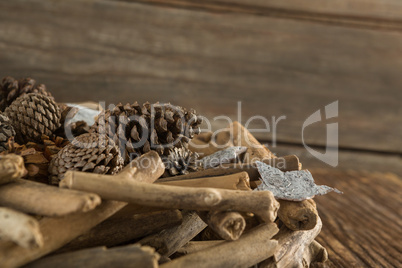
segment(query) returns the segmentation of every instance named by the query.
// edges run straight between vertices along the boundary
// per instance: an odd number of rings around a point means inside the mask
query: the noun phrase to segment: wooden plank
[[[227,115],[236,120],[237,101],[242,100],[243,124],[253,115],[261,115],[266,117],[286,115],[286,120],[279,121],[276,138],[280,141],[301,143],[301,132],[303,123],[310,114],[339,99],[340,146],[401,153],[402,109],[400,104],[402,77],[399,72],[402,68],[402,35],[397,32],[384,32],[335,26],[245,14],[230,13],[224,14],[123,2],[74,0],[67,3],[41,0],[27,2],[19,0],[0,3],[0,67],[0,75],[31,76],[48,85],[59,101],[105,100],[109,102],[128,101],[170,101],[176,104],[195,108],[210,118],[219,115]],[[310,144],[325,145],[325,122],[312,124],[305,132],[306,141]],[[272,133],[254,133],[263,140],[272,139]],[[214,120],[213,125],[220,128],[228,123],[223,120]],[[262,122],[253,121],[249,127],[261,129]]]
[[[278,145],[277,147],[271,148],[272,152],[279,156],[294,154],[300,159],[303,169],[322,168],[335,172],[340,170],[343,171],[353,170],[358,171],[392,173],[402,177],[402,157],[395,155],[387,155],[374,153],[340,150],[338,155],[339,163],[337,167],[332,167],[316,158],[312,155],[302,146],[292,146]]]
[[[293,11],[300,13],[324,14],[327,16],[332,14],[337,15],[340,20],[344,17],[350,16],[350,17],[383,19],[401,21],[402,15],[402,2],[397,0],[384,0],[380,1],[372,0],[353,0],[355,1],[345,0],[329,1],[325,2],[318,0],[288,0],[284,1],[266,0],[218,0],[218,2],[224,3],[230,5],[234,4],[258,7],[263,7],[275,10],[285,10],[289,12]]]
[[[357,0],[353,1],[347,0],[343,0],[323,2],[319,0],[306,0],[302,1],[296,0],[279,1],[269,0],[252,0],[248,1],[242,0],[206,0],[202,1],[186,0],[119,0],[127,2],[139,2],[154,5],[159,5],[186,9],[205,10],[212,12],[237,13],[252,14],[262,16],[285,18],[299,20],[304,20],[335,25],[341,25],[349,27],[368,28],[395,31],[402,31],[402,3],[397,0],[387,0],[383,1],[367,0]]]
[[[318,184],[326,184],[343,191],[344,195],[329,194],[315,198],[320,216],[323,222],[323,229],[316,240],[328,250],[329,258],[328,267],[402,267],[402,246],[400,242],[402,238],[401,228],[402,224],[402,199],[400,193],[402,189],[402,182],[401,178],[391,174],[359,172],[336,172],[323,169],[313,170],[311,171]]]

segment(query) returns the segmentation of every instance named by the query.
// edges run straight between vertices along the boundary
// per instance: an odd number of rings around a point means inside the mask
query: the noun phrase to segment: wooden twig
[[[78,213],[63,217],[47,217],[42,219],[39,223],[44,242],[41,248],[28,249],[22,248],[10,242],[0,242],[0,259],[3,267],[18,267],[23,265],[50,253],[71,241],[78,236],[88,231],[93,227],[112,215],[124,206],[125,202],[109,201],[103,203],[93,210],[85,213]]]
[[[29,181],[22,179],[17,179],[16,181],[0,187],[0,205],[16,209],[23,212],[46,216],[61,216],[79,212],[84,212],[92,210],[102,202],[100,198],[97,194],[62,189],[40,183]]]
[[[189,142],[188,147],[192,152],[196,152],[200,157],[204,157],[205,156],[210,155],[220,150],[222,148],[219,148],[215,145],[210,142],[205,142],[201,140],[197,139],[193,139]]]
[[[328,260],[328,253],[326,249],[320,244],[315,240],[305,249],[305,250],[303,254],[303,262],[306,263],[312,267],[312,265],[316,265],[315,267],[324,263]]]
[[[110,218],[93,228],[88,232],[75,239],[58,251],[59,253],[97,246],[105,246],[109,247],[118,245],[141,237],[146,236],[177,225],[181,224],[182,220],[182,214],[177,210],[168,210],[163,211],[132,215],[131,217],[119,218]]]
[[[161,268],[180,267],[188,267],[197,268],[206,267],[210,268],[214,267],[218,268],[223,267],[249,267],[273,255],[278,245],[278,241],[269,239],[279,231],[275,224],[271,223],[269,224],[263,224],[257,227],[241,236],[241,238],[235,241],[227,241],[200,251],[180,257],[162,265]]]
[[[278,247],[273,257],[266,260],[260,263],[258,267],[260,268],[271,267],[269,268],[275,267],[279,268],[288,267],[303,267],[303,257],[306,250],[314,240],[321,230],[322,223],[319,217],[317,223],[313,229],[306,231],[295,231],[288,229],[284,224],[278,233],[274,238],[278,240]]]
[[[0,185],[8,183],[24,176],[27,172],[24,166],[24,161],[22,157],[14,154],[8,154],[6,155],[1,155],[0,158]]]
[[[280,204],[280,207],[278,211],[278,217],[289,229],[297,231],[298,230],[309,230],[313,229],[316,225],[319,217],[315,202],[311,199],[298,202],[296,201],[278,200]]]
[[[0,239],[5,241],[9,240],[15,243],[24,248],[32,248],[41,247],[43,244],[43,240],[42,235],[39,229],[39,225],[36,219],[17,211],[7,208],[0,207]]]
[[[68,171],[61,182],[61,186],[73,189],[98,193],[103,199],[116,200],[147,206],[163,207],[172,209],[177,208],[183,209],[210,210],[224,211],[229,210],[249,212],[253,212],[266,222],[274,222],[279,204],[274,198],[271,192],[267,191],[250,192],[246,191],[230,190],[210,188],[202,188],[173,186],[149,184],[133,181],[115,179],[111,179],[106,175],[90,174],[82,172],[72,171]]]
[[[190,187],[199,187],[216,188],[223,189],[240,190],[251,191],[249,182],[250,180],[247,172],[241,172],[239,173],[223,176],[211,177],[195,179],[179,180],[167,180],[161,179],[157,181],[156,180],[156,184],[169,185],[175,186]]]
[[[187,187],[204,187],[224,189],[241,190],[246,191],[250,191],[249,180],[247,173],[239,173],[226,176],[212,177],[202,178],[198,179],[184,180],[170,180],[160,179],[155,182],[157,184],[178,186]],[[113,216],[113,218],[119,218],[136,214],[144,213],[153,211],[157,211],[167,209],[165,208],[144,206],[135,204],[129,204]]]
[[[286,155],[288,156],[279,157],[268,159],[263,159],[262,163],[263,162],[281,170],[282,171],[286,171],[301,170],[302,165],[299,160],[299,158],[295,155]]]
[[[165,167],[159,155],[156,151],[151,151],[145,154],[140,157],[132,161],[127,165],[116,175],[120,179],[126,179],[130,181],[142,182],[147,183],[152,183],[161,176],[160,172],[164,173]]]
[[[152,235],[145,238],[138,242],[143,245],[148,245],[156,249],[158,253],[164,256],[168,257],[174,253],[185,244],[195,237],[199,233],[208,225],[193,211],[183,211],[183,220],[181,225],[164,230],[157,234]]]
[[[213,132],[202,132],[194,136],[194,139],[197,139],[207,143],[210,142],[213,134]]]
[[[246,226],[245,220],[241,214],[237,212],[229,211],[212,211],[208,212],[204,211],[202,212],[198,212],[200,217],[207,223],[210,228],[224,240],[237,240],[242,234]]]
[[[233,165],[231,164],[226,164],[222,166],[226,167],[224,168],[213,168],[190,173],[183,175],[170,177],[166,178],[162,178],[157,181],[163,181],[163,182],[167,181],[171,181],[186,180],[199,178],[214,177],[228,175],[239,173],[244,171],[248,172],[249,176],[252,181],[255,176],[254,180],[258,180],[258,172],[256,168],[254,169],[255,173],[251,175],[250,174],[247,169],[246,171],[241,167],[236,167],[234,168],[229,165]]]
[[[44,244],[41,248],[35,249],[24,249],[10,242],[0,242],[0,257],[2,268],[15,267],[21,266],[58,249],[71,241],[77,237],[87,232],[92,228],[112,215],[124,207],[128,203],[115,201],[105,201],[93,210],[85,213],[78,213],[56,218],[45,217],[39,222],[40,230],[43,235],[44,240]],[[130,179],[134,181],[138,179],[151,183],[160,177],[164,171],[164,166],[159,156],[156,152],[150,152],[136,159],[133,164],[128,166],[125,171]],[[146,167],[140,164],[140,161],[147,157],[151,165]],[[140,179],[137,174],[141,175]]]
[[[251,181],[259,180],[260,176],[257,169],[254,164],[240,163],[231,163],[227,164],[224,164],[219,167],[193,172],[183,175],[166,178],[163,178],[157,181],[168,181],[187,180],[191,179],[229,175],[242,172],[247,172]],[[266,159],[262,162],[272,165],[277,168],[283,171],[299,170],[299,167],[301,167],[301,164],[297,156],[293,155],[269,159]]]
[[[181,255],[179,256],[190,254],[215,246],[224,242],[223,240],[211,240],[207,241],[191,241],[187,243],[176,252],[175,256],[177,255]]]
[[[245,128],[238,122],[234,122],[230,124],[229,128],[232,132],[233,136],[233,144],[236,146],[244,146],[248,148],[245,158],[245,163],[253,163],[256,161],[261,161],[277,157],[267,148],[257,141],[253,135]]]
[[[141,247],[138,245],[128,245],[130,246],[116,247],[108,249],[105,247],[98,247],[57,255],[55,255],[38,260],[23,267],[30,268],[55,267],[60,268],[85,267],[87,268],[104,267],[115,267],[124,268],[135,267],[154,268],[158,267],[158,262],[159,257],[157,253],[155,253],[153,248],[147,247]]]

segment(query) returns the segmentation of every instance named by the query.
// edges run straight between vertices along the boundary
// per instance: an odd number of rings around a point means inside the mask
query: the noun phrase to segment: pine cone
[[[3,111],[16,99],[20,96],[24,94],[33,93],[42,94],[51,98],[53,98],[49,92],[47,91],[46,86],[42,84],[36,85],[36,80],[29,78],[22,79],[18,81],[12,77],[8,76],[4,77],[0,85],[0,110]]]
[[[8,150],[9,146],[8,145],[8,140],[16,135],[16,133],[13,127],[12,126],[10,121],[8,117],[2,114],[0,114],[0,152],[2,152]]]
[[[141,106],[137,102],[124,105],[119,104],[113,108],[102,112],[96,119],[95,123],[90,131],[105,135],[111,138],[120,146],[125,163],[129,163],[134,157],[141,155],[151,150],[155,150],[161,155],[169,155],[169,150],[174,147],[181,148],[186,147],[188,142],[195,134],[199,133],[199,125],[202,121],[201,117],[197,116],[195,110],[187,110],[181,107],[168,104],[161,104],[157,103],[152,105],[147,102]]]
[[[90,129],[88,125],[85,121],[81,120],[81,121],[74,122],[70,124],[71,129],[73,136],[78,136],[87,133],[89,133]]]
[[[22,144],[31,141],[40,142],[43,134],[52,138],[55,131],[60,125],[60,118],[61,116],[59,107],[53,99],[41,94],[29,93],[30,94],[25,94],[19,97],[5,110],[4,114],[9,117],[16,132],[16,141]]]
[[[49,168],[49,172],[51,176],[51,184],[57,184],[62,178],[67,170],[76,170],[101,174],[115,174],[122,168],[123,164],[123,159],[122,159],[118,148],[112,140],[99,138],[99,135],[92,133],[87,133],[76,138],[68,145],[63,148],[51,161]]]
[[[199,155],[197,153],[193,152],[188,149],[184,148],[173,148],[167,157],[166,155],[163,159],[166,169],[164,176],[173,176],[186,174],[197,171],[201,167],[198,163],[198,159]]]

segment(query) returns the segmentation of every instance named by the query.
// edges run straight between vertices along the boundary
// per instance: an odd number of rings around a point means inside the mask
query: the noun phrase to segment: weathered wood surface
[[[277,127],[277,141],[300,143],[303,122],[315,111],[334,101],[339,100],[340,146],[347,148],[359,148],[402,153],[402,140],[398,137],[402,131],[400,120],[402,109],[400,104],[402,77],[400,73],[402,62],[399,56],[402,52],[402,30],[391,31],[350,27],[336,21],[329,24],[297,18],[280,18],[269,12],[263,12],[258,0],[247,4],[262,13],[230,11],[231,1],[215,10],[199,7],[183,8],[175,1],[144,2],[102,1],[82,1],[56,2],[48,0],[24,1],[0,2],[0,75],[31,76],[48,85],[59,101],[81,101],[97,99],[115,103],[121,101],[169,101],[188,107],[193,107],[210,118],[219,115],[227,115],[236,120],[237,101],[242,100],[242,124],[253,115],[263,115],[272,123],[271,116],[287,116]],[[369,16],[377,12],[385,19],[390,9],[396,17],[400,12],[398,1],[388,1],[382,6],[361,0],[353,6],[363,3],[361,15],[357,10],[355,16]],[[326,122],[320,122],[305,128],[305,139],[310,144],[325,145],[325,130]],[[330,5],[337,6],[340,13],[349,9],[349,1],[343,0],[337,4],[315,5],[309,12],[334,10]],[[272,139],[271,133],[252,133],[261,139]],[[254,120],[249,127],[260,128],[264,125],[261,120]],[[215,120],[212,125],[219,127],[228,123],[224,120]],[[284,10],[296,1],[283,4]],[[274,7],[283,8],[278,3]]]
[[[394,173],[401,177],[402,177],[402,157],[398,155],[373,153],[367,152],[343,150],[339,150],[339,164],[335,167],[331,167],[313,156],[302,146],[290,146],[280,145],[275,148],[270,149],[279,156],[291,153],[298,156],[303,166],[303,169],[320,168],[324,168],[330,171],[338,171],[340,170],[345,171],[349,170],[375,172]]]
[[[401,230],[402,222],[402,179],[390,173],[352,172],[354,171],[342,172],[330,171],[322,169],[315,169],[311,171],[318,184],[327,184],[343,191],[345,195],[330,194],[315,198],[318,210],[323,223],[322,231],[316,240],[328,250],[329,258],[328,267],[402,267],[402,234]]]
[[[117,267],[121,268],[126,267],[133,267],[154,268],[158,267],[157,260],[158,262],[159,257],[151,247],[141,247],[135,244],[126,246],[109,248],[103,247],[99,247],[81,250],[43,258],[27,265],[23,268],[34,268],[49,267],[68,268],[83,267],[90,268],[113,267]]]
[[[328,23],[353,27],[369,28],[391,30],[401,30],[402,4],[399,0],[394,0],[377,1],[373,0],[343,0],[323,2],[319,0],[307,0],[303,1],[293,0],[280,1],[270,0],[208,0],[204,1],[178,0],[174,1],[166,0],[124,0],[130,2],[141,2],[155,4],[163,4],[182,8],[195,9],[205,9],[211,11],[223,11],[223,10],[240,13],[254,14],[291,19],[305,20],[323,23]]]

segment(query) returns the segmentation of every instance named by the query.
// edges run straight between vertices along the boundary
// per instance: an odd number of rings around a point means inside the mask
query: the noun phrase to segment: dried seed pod
[[[17,134],[16,133],[8,117],[2,114],[0,114],[0,152],[7,151],[9,147],[8,144],[9,139],[15,136]]]
[[[20,96],[24,94],[32,93],[41,94],[53,98],[47,90],[45,85],[41,84],[37,85],[35,80],[31,78],[25,78],[18,81],[12,77],[8,76],[3,78],[2,82],[0,84],[0,110],[3,111],[16,99]]]
[[[23,157],[23,161],[26,169],[28,171],[24,179],[32,180],[37,182],[48,183],[48,179],[49,175],[48,170],[50,161],[54,155],[55,155],[65,146],[69,144],[69,141],[64,139],[60,137],[56,137],[51,139],[47,136],[43,135],[41,143],[29,142],[23,145],[18,145],[20,144],[14,142],[13,138],[9,139],[7,144],[8,148],[7,151],[0,153],[0,157],[2,155],[6,155],[15,154]]]
[[[60,124],[60,118],[61,116],[59,107],[53,99],[42,94],[30,93],[29,94],[25,94],[19,97],[5,110],[4,114],[9,117],[16,132],[16,141],[22,144],[31,141],[40,142],[42,135],[52,137],[55,130],[59,128]]]
[[[163,158],[166,170],[164,176],[173,176],[186,174],[197,171],[200,167],[198,160],[198,154],[193,152],[188,149],[184,148],[173,148],[170,152],[168,156]]]
[[[106,135],[114,140],[122,149],[122,155],[127,163],[134,157],[141,155],[151,150],[155,150],[161,155],[168,155],[173,147],[181,148],[185,146],[194,135],[199,133],[199,125],[202,121],[201,117],[196,115],[194,110],[187,110],[181,107],[168,104],[162,104],[156,103],[151,105],[147,102],[141,106],[136,102],[132,104],[119,104],[113,108],[102,112],[96,119],[96,121],[91,131]]]
[[[123,166],[123,160],[120,154],[119,148],[117,146],[111,139],[104,139],[96,133],[88,133],[79,136],[73,140],[70,144],[64,147],[51,161],[49,167],[49,171],[51,178],[51,184],[57,184],[63,178],[66,171],[69,170],[75,170],[103,174],[116,174]]]

